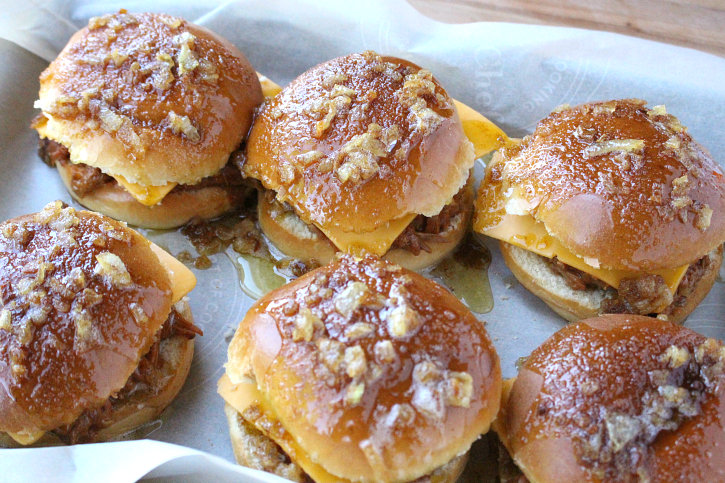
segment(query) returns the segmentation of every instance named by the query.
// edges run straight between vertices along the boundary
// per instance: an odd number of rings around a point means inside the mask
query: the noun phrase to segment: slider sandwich
[[[262,91],[255,72],[245,57],[234,45],[211,31],[178,18],[160,14],[128,14],[123,12],[90,19],[88,26],[75,34],[54,62],[41,74],[39,99],[35,105],[43,111],[32,124],[41,137],[39,154],[46,163],[57,168],[63,181],[73,198],[88,208],[138,226],[161,229],[181,226],[193,218],[213,218],[237,206],[252,190],[242,178],[233,160],[252,122],[254,108],[262,102]]]
[[[424,277],[369,255],[361,259],[344,255],[322,268],[313,271],[261,298],[247,313],[230,344],[225,374],[219,382],[219,392],[224,399],[234,453],[239,464],[272,473],[294,481],[398,483],[412,481],[454,482],[465,465],[470,445],[488,429],[499,408],[501,389],[500,361],[483,324],[457,299],[446,290]]]
[[[566,327],[555,334],[527,358],[514,381],[506,381],[501,410],[494,427],[506,449],[500,467],[501,483],[692,483],[725,481],[725,349],[721,341],[710,339],[678,325],[643,316],[618,314],[589,319]]]
[[[664,106],[646,107],[643,100],[629,99],[585,104],[576,107],[562,106],[540,122],[534,133],[497,151],[488,167],[478,193],[474,230],[499,240],[504,260],[519,281],[565,319],[574,321],[604,313],[625,313],[658,316],[680,324],[702,300],[715,282],[722,259],[722,245],[725,240],[725,179],[723,170],[675,117],[667,113]]]
[[[367,51],[334,59],[314,67],[296,79],[265,105],[256,118],[249,137],[243,175],[261,181],[258,208],[260,225],[266,236],[285,254],[305,261],[313,259],[324,264],[332,260],[337,251],[354,254],[371,253],[416,270],[432,265],[454,249],[463,237],[471,219],[473,192],[471,170],[474,160],[499,146],[504,133],[478,113],[452,99],[429,71],[407,61]]]
[[[195,325],[185,296],[196,284],[193,274],[175,259],[124,224],[98,214],[65,207],[58,201],[49,204],[39,213],[23,216],[0,224],[0,415],[0,446],[90,442],[107,440],[126,433],[158,416],[176,396],[185,381],[192,359],[195,335],[202,333]]]

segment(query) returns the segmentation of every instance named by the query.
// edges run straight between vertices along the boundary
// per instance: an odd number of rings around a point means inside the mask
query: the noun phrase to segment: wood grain
[[[407,0],[411,5],[426,16],[448,23],[465,23],[483,21],[494,21],[574,27],[619,33],[697,49],[720,56],[725,58],[725,0],[501,0]]]

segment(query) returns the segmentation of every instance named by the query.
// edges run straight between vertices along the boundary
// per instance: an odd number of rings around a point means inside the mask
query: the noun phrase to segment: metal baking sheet
[[[236,44],[248,57],[255,68],[283,86],[313,65],[337,56],[368,49],[408,59],[431,70],[454,97],[480,111],[514,137],[533,131],[537,122],[559,104],[632,97],[667,106],[720,163],[724,163],[725,141],[725,59],[696,51],[613,34],[573,29],[494,23],[448,25],[428,20],[402,0],[378,0],[339,2],[333,0],[271,1],[267,0],[126,2],[52,1],[41,3],[1,0],[0,5],[0,153],[0,220],[40,210],[47,202],[57,199],[72,202],[55,171],[42,164],[36,154],[37,136],[29,127],[38,88],[38,75],[57,54],[73,32],[85,25],[90,17],[125,8],[132,12],[153,11],[178,15],[216,31]],[[205,335],[198,339],[190,376],[179,397],[159,420],[141,432],[150,440],[65,448],[0,450],[3,472],[0,481],[134,481],[146,474],[150,481],[197,481],[209,478],[218,481],[272,481],[276,478],[235,467],[221,400],[215,392],[234,328],[254,301],[240,290],[236,269],[223,254],[213,256],[213,268],[196,272],[199,286],[191,293],[191,307]],[[483,316],[500,356],[505,377],[516,375],[515,363],[565,324],[541,302],[518,284],[503,263],[495,243],[487,242],[494,258],[489,273],[495,304],[493,310]],[[685,324],[709,337],[725,338],[725,285],[720,281]],[[172,232],[154,238],[173,253],[194,249],[182,235]],[[473,459],[481,482],[487,469],[484,444]]]

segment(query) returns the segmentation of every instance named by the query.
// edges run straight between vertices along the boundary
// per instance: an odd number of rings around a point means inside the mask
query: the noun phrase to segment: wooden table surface
[[[692,48],[725,57],[725,0],[482,0],[408,0],[413,7],[427,16],[448,23],[464,23],[482,21],[494,21],[575,27],[593,30],[609,31]]]

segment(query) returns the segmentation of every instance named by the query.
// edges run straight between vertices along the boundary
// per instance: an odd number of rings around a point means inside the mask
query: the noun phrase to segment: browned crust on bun
[[[501,384],[499,359],[482,323],[451,293],[424,277],[370,256],[360,259],[342,255],[336,261],[268,294],[250,309],[230,345],[226,372],[233,384],[252,378],[265,399],[273,408],[280,425],[316,463],[335,476],[361,482],[394,482],[416,480],[466,452],[481,433],[486,432],[500,405]],[[284,448],[285,440],[272,435],[273,439]],[[295,402],[305,400],[304,412]]]
[[[723,170],[691,136],[675,117],[666,113],[663,105],[648,109],[643,100],[627,99],[560,108],[540,122],[533,134],[525,137],[520,146],[503,150],[505,165],[498,173],[501,194],[510,192],[505,204],[516,199],[516,204],[545,225],[548,233],[577,256],[595,260],[604,268],[643,272],[674,268],[697,261],[725,240],[725,186]],[[478,196],[483,200],[498,188],[483,183]]]
[[[147,13],[135,14],[118,13],[91,19],[88,26],[74,35],[58,57],[40,77],[40,105],[45,119],[35,125],[41,135],[69,147],[71,160],[99,168],[106,174],[124,177],[127,181],[145,186],[162,186],[168,183],[194,184],[220,170],[227,162],[230,153],[237,148],[251,125],[254,108],[262,102],[261,88],[256,73],[242,53],[229,42],[209,30],[168,15]]]
[[[63,207],[59,201],[46,206],[40,213],[25,216],[0,224],[0,286],[2,290],[2,309],[0,313],[0,374],[4,388],[0,393],[0,431],[18,433],[47,431],[73,422],[82,412],[100,407],[111,395],[122,388],[154,341],[154,337],[170,313],[172,291],[169,276],[147,240],[123,224],[97,214]]]
[[[258,197],[258,218],[262,231],[278,249],[288,256],[305,261],[315,260],[323,265],[331,262],[339,251],[335,245],[315,226],[304,223],[292,209],[286,210],[280,203],[273,199],[273,194],[268,190],[260,190]],[[462,210],[452,221],[451,225],[438,235],[446,241],[425,241],[431,252],[422,250],[417,255],[404,248],[392,248],[385,253],[383,259],[414,271],[420,271],[437,263],[451,253],[459,244],[469,228],[473,210],[473,184],[469,183],[461,189],[465,190]]]
[[[474,161],[473,148],[465,136],[453,101],[428,71],[402,59],[380,56],[370,51],[334,59],[314,67],[296,79],[265,105],[256,119],[249,138],[245,174],[261,181],[265,188],[275,191],[279,200],[290,204],[304,222],[322,227],[333,226],[345,232],[365,233],[412,213],[435,216],[464,185]]]
[[[671,323],[641,316],[607,315],[568,326],[558,332],[532,353],[523,365],[509,395],[502,427],[513,459],[533,483],[603,482],[616,483],[647,481],[651,483],[721,481],[725,472],[725,453],[716,449],[725,446],[725,350],[722,343]]]
[[[616,290],[609,288],[589,288],[585,290],[576,290],[569,287],[561,276],[553,271],[541,256],[500,240],[499,246],[506,265],[522,285],[532,293],[541,299],[554,311],[569,322],[575,322],[597,316],[602,312],[601,307],[603,301],[616,295]],[[696,282],[691,292],[686,295],[683,302],[670,304],[662,313],[666,315],[668,321],[681,325],[709,293],[717,278],[723,258],[723,251],[721,246],[706,255],[712,259],[702,277]]]
[[[198,188],[187,190],[175,190],[166,195],[161,202],[153,206],[147,206],[141,203],[117,183],[108,183],[82,196],[78,195],[72,188],[67,170],[59,163],[56,167],[64,184],[73,198],[88,209],[102,213],[115,219],[120,219],[134,226],[152,229],[169,229],[183,226],[193,219],[212,219],[218,217],[234,208],[239,202],[253,193],[253,188],[246,186],[218,186]]]

